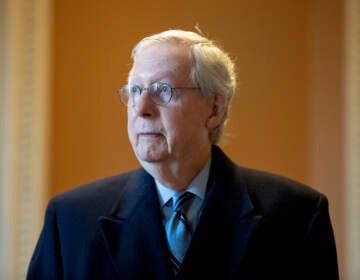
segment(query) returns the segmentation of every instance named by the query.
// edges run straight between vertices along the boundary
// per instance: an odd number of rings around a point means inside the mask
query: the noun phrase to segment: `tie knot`
[[[174,196],[174,202],[173,209],[174,211],[178,211],[181,210],[186,212],[191,202],[195,196],[193,193],[189,192],[186,191],[186,192],[181,193]]]

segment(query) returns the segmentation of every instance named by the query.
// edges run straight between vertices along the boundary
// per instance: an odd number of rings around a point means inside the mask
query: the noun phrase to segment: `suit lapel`
[[[118,186],[124,190],[119,201],[115,204],[110,216],[106,217],[100,217],[98,222],[105,244],[108,254],[120,279],[157,279],[162,280],[169,279],[171,271],[170,272],[167,255],[166,238],[161,220],[161,216],[158,199],[153,180],[144,170],[129,179],[125,186]]]
[[[183,264],[177,279],[213,279],[229,279],[234,272],[241,273],[243,268],[242,264],[246,256],[246,250],[250,239],[262,217],[256,213],[253,205],[247,190],[246,181],[227,158],[222,158],[222,153],[216,150],[213,154],[213,163],[211,169],[210,186],[204,202],[204,209],[199,223],[194,235],[188,251],[184,259]]]

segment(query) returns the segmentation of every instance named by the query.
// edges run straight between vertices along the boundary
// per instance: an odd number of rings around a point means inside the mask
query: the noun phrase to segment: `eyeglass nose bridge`
[[[139,96],[141,96],[144,91],[148,91],[150,95],[151,93],[151,88],[150,87],[146,87],[142,88],[139,87],[140,93],[139,91]]]

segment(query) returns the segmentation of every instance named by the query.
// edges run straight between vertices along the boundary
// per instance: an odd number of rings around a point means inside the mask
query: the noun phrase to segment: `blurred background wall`
[[[41,76],[28,92],[34,92],[38,86],[45,95],[32,95],[42,109],[43,115],[31,120],[41,125],[26,135],[33,140],[33,145],[42,147],[40,161],[34,151],[27,156],[28,165],[42,178],[40,182],[31,181],[30,187],[18,180],[9,180],[16,177],[24,157],[5,153],[19,137],[16,133],[0,142],[1,162],[9,168],[2,175],[2,200],[11,195],[13,204],[6,206],[12,210],[1,216],[1,226],[6,229],[10,220],[24,223],[24,210],[16,206],[28,201],[36,213],[25,231],[5,231],[0,240],[9,250],[17,248],[10,259],[3,254],[0,260],[6,279],[22,279],[17,277],[24,274],[41,226],[45,205],[50,197],[84,183],[139,167],[132,151],[126,134],[126,110],[119,101],[115,91],[125,83],[131,65],[130,52],[135,43],[145,36],[171,28],[195,30],[195,24],[209,37],[219,42],[237,63],[238,85],[224,139],[220,146],[240,165],[271,171],[311,185],[328,196],[337,246],[342,279],[353,279],[360,270],[350,260],[351,242],[359,236],[349,234],[360,227],[355,221],[346,222],[353,210],[346,207],[349,194],[358,182],[346,179],[359,175],[352,169],[354,150],[355,144],[347,139],[354,134],[348,133],[350,92],[353,100],[358,100],[356,87],[346,87],[354,81],[347,78],[353,69],[348,66],[350,62],[349,31],[356,21],[349,19],[351,11],[357,11],[351,17],[360,18],[358,1],[327,0],[275,1],[258,0],[224,1],[195,0],[190,2],[175,0],[142,1],[112,0],[9,1],[4,0],[0,6],[5,11],[23,11],[7,19],[16,18],[23,28],[23,36],[40,34],[33,48],[39,52],[32,62],[30,71],[41,72]],[[9,116],[6,121],[24,131],[5,109],[16,106],[17,102],[0,99],[3,115]],[[22,98],[27,94],[26,90],[7,86],[2,92]],[[18,240],[30,234],[26,244],[28,249],[22,250]],[[2,69],[9,71],[8,62],[16,60],[2,59]],[[21,197],[25,187],[32,196]],[[0,53],[10,54],[11,44]],[[13,193],[8,191],[15,184],[18,190]],[[8,132],[3,121],[2,133]],[[4,23],[4,30],[13,30]],[[13,158],[11,165],[3,163]],[[3,35],[9,42],[11,37]]]

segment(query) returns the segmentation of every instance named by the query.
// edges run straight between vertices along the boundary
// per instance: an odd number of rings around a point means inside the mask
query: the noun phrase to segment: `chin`
[[[138,151],[137,150],[136,155],[139,161],[151,163],[154,163],[159,162],[165,159],[166,157],[165,153],[161,153],[152,151]]]
[[[161,142],[144,142],[140,143],[137,143],[137,145],[133,145],[134,149],[137,158],[141,161],[152,163],[159,162],[169,158],[169,152],[165,143]]]

